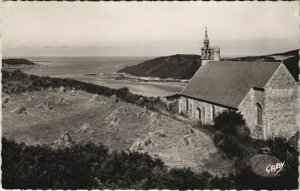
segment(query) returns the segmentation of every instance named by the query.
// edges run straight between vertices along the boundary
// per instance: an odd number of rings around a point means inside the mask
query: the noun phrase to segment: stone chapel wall
[[[267,115],[266,117],[268,136],[279,136],[288,138],[295,134],[299,129],[299,104],[299,90],[298,88],[299,84],[294,79],[283,64],[282,64],[267,84],[265,88],[266,89],[265,104],[266,106],[265,111]]]
[[[217,116],[220,113],[225,110],[227,110],[227,108],[197,100],[189,98],[182,96],[179,101],[179,112],[185,115],[189,118],[196,121],[197,120],[201,121],[204,124],[210,124],[213,122],[213,118]],[[186,105],[188,102],[188,107],[186,107]]]

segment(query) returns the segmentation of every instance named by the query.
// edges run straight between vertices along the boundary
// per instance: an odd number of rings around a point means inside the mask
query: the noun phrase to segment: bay
[[[24,71],[29,74],[33,74],[41,76],[45,76],[65,78],[69,78],[78,80],[99,85],[106,86],[112,88],[116,88],[128,87],[131,92],[133,93],[151,97],[165,96],[172,95],[179,92],[184,88],[185,84],[180,82],[143,82],[127,80],[120,80],[103,78],[103,73],[114,73],[128,65],[134,65],[142,62],[152,58],[146,57],[28,57],[28,59],[38,64],[31,69]]]

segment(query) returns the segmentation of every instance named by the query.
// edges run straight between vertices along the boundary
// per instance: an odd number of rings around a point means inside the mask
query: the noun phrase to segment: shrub
[[[245,120],[241,114],[232,110],[228,110],[223,112],[215,118],[214,122],[214,126],[217,130],[214,136],[214,142],[223,153],[230,159],[236,157],[240,160],[242,165],[244,163],[243,159],[247,160],[257,153],[257,149],[253,147],[253,141],[251,137],[249,137],[250,133],[249,128],[245,124]],[[239,163],[238,166],[242,166]]]
[[[178,112],[178,101],[174,101],[170,103],[169,102],[168,106],[166,106],[168,111],[173,114],[177,114]]]
[[[232,110],[227,110],[223,112],[214,119],[214,125],[216,129],[221,131],[225,134],[228,135],[236,135],[239,131],[240,128],[245,125],[245,120],[241,114]]]
[[[151,110],[161,110],[159,109],[167,110],[167,105],[158,98],[149,98],[144,96],[138,95],[131,93],[127,87],[118,89],[111,89],[107,87],[101,86],[95,84],[91,84],[71,79],[63,79],[57,78],[43,77],[32,75],[26,74],[19,70],[15,70],[11,71],[2,70],[2,79],[3,89],[2,91],[8,94],[19,94],[26,91],[37,91],[44,90],[48,88],[55,88],[64,87],[67,89],[81,90],[86,92],[105,96],[109,96],[116,95],[116,99],[117,98],[123,101],[141,106],[145,106]],[[174,108],[169,111],[174,112]],[[172,108],[177,107],[172,105]]]
[[[110,153],[107,148],[102,145],[96,145],[92,143],[81,145],[78,144],[71,148],[53,150],[45,146],[27,146],[23,144],[18,144],[2,137],[2,184],[4,188],[9,189],[183,189],[269,189],[296,189],[298,184],[298,161],[294,161],[293,166],[289,166],[283,175],[275,179],[268,179],[254,175],[249,166],[245,166],[238,170],[236,175],[232,174],[226,177],[214,177],[210,174],[206,172],[200,173],[196,173],[189,169],[168,169],[160,159],[152,159],[148,154],[117,152]]]
[[[271,154],[276,157],[280,160],[283,161],[285,160],[287,155],[287,151],[290,149],[286,139],[281,137],[274,137],[276,138],[272,138],[265,141],[265,145],[269,147],[271,150]]]
[[[212,176],[206,172],[198,174],[188,169],[174,169],[168,170],[162,161],[158,159],[152,159],[148,154],[117,152],[109,153],[107,148],[101,145],[96,145],[92,143],[84,145],[76,145],[71,148],[53,150],[45,146],[27,146],[23,144],[18,144],[12,141],[2,138],[2,144],[3,148],[2,153],[2,184],[4,188],[9,189],[108,189],[151,189],[155,188],[160,189],[202,189],[211,187],[209,183]]]
[[[96,145],[91,143],[84,145],[76,145],[72,148],[53,150],[45,146],[31,146],[21,145],[3,138],[2,143],[3,147],[2,154],[3,163],[2,168],[3,175],[2,184],[4,188],[39,189],[85,189],[102,188],[130,188],[144,179],[153,176],[154,169],[167,172],[165,167],[161,160],[156,159],[152,159],[149,155],[136,153],[127,153],[123,152],[119,153],[108,153],[108,149],[101,145]]]
[[[167,96],[166,97],[167,100],[171,101],[176,100],[177,101],[181,96],[181,95],[176,93],[176,94],[171,95]]]
[[[225,138],[223,133],[221,131],[217,130],[214,135],[214,138],[213,138],[215,145],[220,146],[222,146],[224,143],[224,138]]]
[[[296,168],[292,170],[288,170],[284,172],[281,176],[275,177],[272,178],[259,176],[253,173],[250,167],[251,166],[247,166],[244,168],[237,174],[236,179],[236,183],[237,189],[253,189],[257,190],[266,189],[270,190],[287,189],[289,190],[298,188],[298,168]]]
[[[84,157],[79,157],[81,153],[77,153],[71,150],[62,150],[54,151],[46,147],[37,146],[37,147],[21,145],[17,145],[16,143],[7,141],[5,138],[1,141],[3,145],[2,156],[3,163],[2,168],[3,177],[2,182],[3,187],[7,189],[17,188],[30,189],[46,189],[50,188],[57,189],[79,189],[88,188],[91,173],[91,169]]]
[[[222,178],[215,176],[211,181],[211,187],[215,189],[227,190],[234,189],[232,188],[236,189],[235,180],[236,179],[235,175],[231,174],[227,177],[222,177]]]
[[[212,177],[209,173],[205,172],[200,174],[197,174],[192,171],[188,168],[186,169],[171,169],[171,170],[166,178],[166,180],[164,180],[167,184],[166,183],[166,188],[171,189],[178,189],[182,190],[189,189],[204,189],[209,187],[209,182]]]
[[[215,120],[215,128],[219,130],[214,133],[214,142],[227,158],[232,159],[236,158],[234,167],[237,171],[237,174],[235,178],[235,188],[238,189],[296,189],[298,185],[298,152],[291,147],[289,145],[286,139],[277,137],[266,140],[254,140],[249,136],[250,132],[248,128],[245,125],[245,121],[241,114],[231,111],[226,111],[219,115]],[[281,161],[285,161],[286,166],[286,170],[280,177],[270,178],[259,176],[253,173],[249,165],[249,160],[254,156],[260,152],[263,146],[268,146],[271,150],[270,155],[277,157]],[[214,188],[227,189],[222,187],[223,180],[227,186],[231,184],[230,179],[223,178],[220,180],[213,179],[211,182]]]

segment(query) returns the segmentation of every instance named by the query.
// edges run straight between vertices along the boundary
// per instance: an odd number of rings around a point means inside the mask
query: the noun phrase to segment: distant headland
[[[127,66],[117,72],[122,73],[126,73],[131,75],[147,77],[160,78],[186,79],[190,79],[196,72],[200,68],[201,64],[201,55],[195,55],[175,54],[177,55],[166,56],[160,57],[145,61],[137,65]],[[267,55],[257,56],[251,56],[231,58],[223,58],[220,60],[235,61],[257,61],[268,62],[281,61],[286,59],[290,57],[298,56],[299,49],[286,52]]]

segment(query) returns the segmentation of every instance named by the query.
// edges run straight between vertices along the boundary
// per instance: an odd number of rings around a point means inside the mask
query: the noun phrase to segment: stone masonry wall
[[[264,91],[251,89],[238,107],[241,112],[246,120],[247,125],[251,131],[251,135],[256,138],[264,138],[264,139],[277,136],[288,138],[292,136],[298,129],[297,123],[298,119],[297,118],[299,111],[297,108],[297,104],[298,88],[297,83],[290,74],[284,65],[280,65],[280,66],[271,78],[264,88]],[[261,104],[262,110],[262,124],[261,126],[257,124],[257,103]]]
[[[252,88],[245,97],[239,106],[238,105],[239,110],[244,117],[246,121],[246,124],[249,128],[253,137],[256,138],[260,139],[265,138],[265,133],[263,128],[266,123],[266,115],[264,111],[265,106],[264,101],[265,96],[265,92],[261,90],[255,90]],[[262,126],[257,125],[257,115],[258,117],[257,108],[257,103],[261,104],[262,110]]]
[[[265,106],[267,129],[267,137],[278,136],[288,138],[295,134],[298,129],[299,115],[299,107],[298,103],[299,95],[298,84],[293,78],[288,71],[284,65],[281,65],[271,79],[270,79],[265,88],[266,92],[265,99]]]
[[[204,124],[211,124],[213,121],[213,106],[214,108],[215,117],[221,112],[225,110],[227,110],[227,108],[222,107],[212,104],[196,100],[182,96],[179,101],[179,113],[181,113],[185,115],[191,119],[196,121],[197,120],[201,121]],[[187,109],[186,105],[188,101],[188,110],[185,109]],[[199,113],[200,111],[200,115]]]

